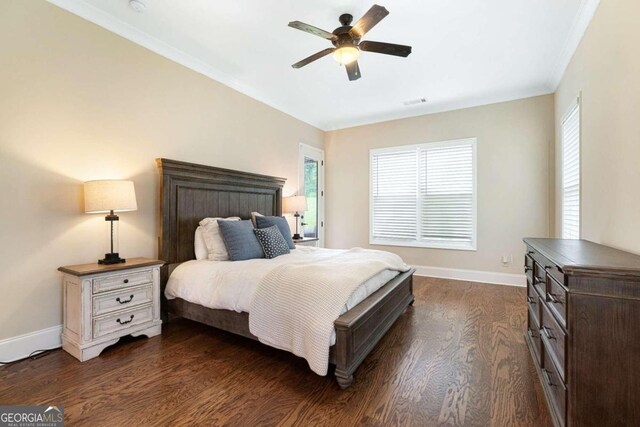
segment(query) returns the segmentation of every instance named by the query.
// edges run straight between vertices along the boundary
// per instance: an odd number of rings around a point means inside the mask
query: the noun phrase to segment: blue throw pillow
[[[290,249],[295,249],[295,245],[292,239],[292,235],[286,218],[277,216],[256,216],[256,224],[258,229],[262,229],[267,228],[273,226],[277,226],[284,238],[288,245]]]
[[[267,260],[278,256],[290,253],[289,247],[278,227],[274,225],[266,228],[254,230],[256,236],[261,245]]]
[[[236,261],[260,258],[264,258],[264,253],[260,244],[253,230],[253,226],[250,220],[243,220],[239,221],[218,221],[221,234],[231,260]]]

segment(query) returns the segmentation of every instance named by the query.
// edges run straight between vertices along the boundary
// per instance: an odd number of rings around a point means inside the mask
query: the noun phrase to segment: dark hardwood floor
[[[415,281],[416,302],[398,321],[356,372],[354,384],[348,390],[340,390],[333,376],[321,377],[311,372],[304,360],[284,352],[189,321],[178,320],[165,325],[161,337],[128,339],[106,350],[100,357],[82,364],[60,349],[38,359],[0,368],[0,405],[25,404],[64,404],[66,425],[130,425],[222,425],[245,426],[265,425],[378,426],[400,425],[417,426],[445,425],[462,426],[551,426],[541,387],[523,338],[526,322],[525,288],[521,288],[417,277]]]

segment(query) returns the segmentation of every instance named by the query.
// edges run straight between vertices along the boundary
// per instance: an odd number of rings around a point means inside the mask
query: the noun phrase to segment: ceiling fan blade
[[[380,42],[372,41],[364,41],[358,44],[359,50],[365,51],[384,54],[398,56],[402,57],[406,57],[410,54],[412,50],[411,46]]]
[[[361,38],[379,22],[385,17],[389,14],[388,10],[384,7],[377,5],[373,5],[355,24],[348,33],[354,38],[357,39]]]
[[[336,49],[334,48],[327,48],[308,57],[292,65],[293,68],[300,68],[327,55],[331,53]]]
[[[334,34],[305,23],[298,21],[293,21],[288,24],[288,26],[329,40],[333,40],[337,38]]]
[[[357,60],[345,65],[349,80],[352,81],[359,79],[361,75],[359,67]]]

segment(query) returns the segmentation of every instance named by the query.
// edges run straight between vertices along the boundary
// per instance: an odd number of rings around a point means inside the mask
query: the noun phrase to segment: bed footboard
[[[335,376],[340,387],[344,389],[350,386],[353,381],[353,373],[397,319],[414,300],[413,289],[413,275],[416,269],[412,269],[397,276],[369,297],[340,317],[334,323],[336,330],[335,361]]]

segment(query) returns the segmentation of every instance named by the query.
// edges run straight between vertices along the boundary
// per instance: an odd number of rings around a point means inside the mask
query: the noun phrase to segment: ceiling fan
[[[349,80],[353,81],[359,79],[361,75],[357,60],[361,51],[364,51],[406,57],[411,53],[411,46],[372,41],[360,41],[361,38],[379,22],[389,14],[387,9],[378,5],[374,5],[351,27],[353,17],[349,14],[342,14],[339,18],[341,25],[332,32],[329,32],[299,21],[292,21],[288,25],[293,28],[330,40],[334,46],[323,50],[304,59],[292,65],[293,68],[300,68],[333,52],[334,59],[346,68]]]

